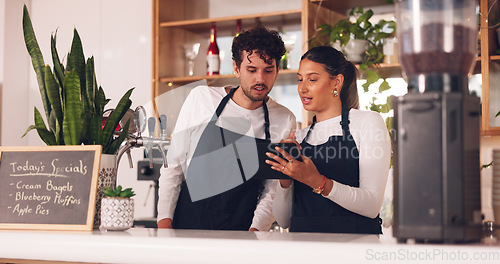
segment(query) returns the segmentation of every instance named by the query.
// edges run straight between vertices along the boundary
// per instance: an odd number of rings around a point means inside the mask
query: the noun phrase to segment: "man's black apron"
[[[249,179],[247,182],[244,176],[243,179],[244,183],[232,189],[211,197],[192,202],[186,182],[187,181],[183,181],[173,220],[173,228],[180,229],[235,230],[247,230],[250,228],[256,207],[260,192],[263,186],[262,180]],[[270,142],[269,121],[269,116],[267,107],[264,100],[263,106],[265,121],[265,127],[266,140],[254,138],[239,134],[220,127],[215,124],[229,100],[230,100],[237,88],[233,88],[221,101],[212,119],[207,125],[201,136],[193,156],[196,156],[198,152],[205,153],[211,150],[224,147],[242,138],[246,137],[245,141],[262,142]],[[240,161],[238,160],[240,170],[243,176],[243,168]],[[218,175],[209,175],[211,172],[206,172],[207,176],[214,177]],[[242,177],[241,175],[234,175],[234,177]]]
[[[291,224],[290,231],[295,232],[316,232],[381,234],[381,220],[378,216],[373,219],[357,214],[346,209],[319,194],[313,193],[310,187],[298,181],[294,181],[294,191]],[[343,136],[331,136],[326,143],[316,146],[308,144],[306,141],[316,122],[316,117],[313,118],[313,123],[301,144],[303,148],[304,155],[312,159],[317,168],[319,173],[334,181],[354,187],[359,187],[359,153],[353,138],[349,130],[349,109],[343,107],[341,124],[343,133]]]

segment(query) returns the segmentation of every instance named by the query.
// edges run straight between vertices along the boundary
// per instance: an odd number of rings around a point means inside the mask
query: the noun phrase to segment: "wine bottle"
[[[207,75],[212,75],[219,74],[220,67],[220,63],[219,50],[216,40],[216,28],[214,23],[211,27],[210,42],[207,54]]]
[[[241,19],[238,19],[236,23],[236,32],[235,37],[236,37],[241,33],[241,29],[242,23]]]
[[[236,29],[235,38],[238,37],[241,32],[242,23],[241,19],[238,19],[236,22]],[[235,69],[233,66],[232,73],[234,74],[236,73]]]

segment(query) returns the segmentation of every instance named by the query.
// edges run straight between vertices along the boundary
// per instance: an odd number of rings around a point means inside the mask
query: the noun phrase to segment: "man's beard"
[[[267,85],[263,84],[257,84],[252,86],[248,89],[242,89],[245,95],[251,100],[255,102],[262,101],[266,98],[269,92],[267,88]],[[257,96],[252,95],[251,90],[258,86],[262,86],[268,92],[259,97],[255,97]]]

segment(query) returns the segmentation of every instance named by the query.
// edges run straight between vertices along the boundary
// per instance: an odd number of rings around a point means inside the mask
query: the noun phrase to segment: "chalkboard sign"
[[[95,208],[97,185],[102,147],[97,145],[89,146],[56,146],[34,147],[0,147],[0,229],[33,229],[56,230],[92,230]]]

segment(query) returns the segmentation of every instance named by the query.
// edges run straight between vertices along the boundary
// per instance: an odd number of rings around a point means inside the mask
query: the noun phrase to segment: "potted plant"
[[[351,61],[361,63],[365,63],[371,66],[376,63],[380,63],[383,59],[382,44],[383,39],[394,33],[395,29],[395,22],[393,21],[380,20],[377,24],[372,24],[370,21],[374,13],[370,8],[364,11],[363,7],[353,7],[350,12],[348,18],[338,21],[335,25],[323,24],[318,27],[319,35],[322,36],[328,36],[328,44],[331,45],[339,44],[341,49],[344,51],[357,44],[352,44],[349,46],[350,43],[356,43],[360,42],[362,46],[366,46],[364,58],[358,61],[353,60],[348,56]],[[351,21],[349,17],[353,17],[355,21]]]
[[[85,59],[81,39],[75,28],[70,52],[66,56],[66,66],[62,64],[59,58],[59,54],[56,48],[56,34],[51,35],[51,56],[53,69],[46,65],[38,44],[27,8],[24,5],[23,14],[23,30],[26,47],[30,55],[35,72],[44,108],[46,123],[38,108],[34,108],[34,124],[28,128],[23,137],[31,130],[36,130],[41,139],[48,145],[101,145],[103,149],[99,174],[95,220],[94,225],[99,227],[99,220],[100,200],[103,196],[102,189],[106,186],[112,187],[116,186],[116,152],[128,134],[130,120],[127,120],[120,135],[116,135],[115,130],[124,117],[131,104],[130,96],[134,88],[128,90],[122,97],[114,110],[107,119],[103,121],[103,115],[106,104],[111,100],[106,98],[103,88],[97,85],[94,66],[94,57]]]
[[[395,31],[396,25],[394,21],[380,20],[376,25],[370,22],[374,12],[370,9],[364,10],[363,7],[353,7],[350,12],[348,18],[339,21],[335,24],[322,24],[317,29],[317,34],[310,41],[311,46],[326,45],[332,46],[342,51],[348,59],[355,63],[359,63],[359,70],[364,74],[367,81],[363,86],[366,92],[368,90],[368,86],[378,81],[381,77],[376,69],[376,65],[382,62],[384,57],[383,50],[383,39],[393,35]],[[352,48],[358,45],[358,43],[363,43],[361,51],[362,55],[354,55],[347,53],[356,48]],[[384,79],[380,87],[380,92],[391,88]],[[354,21],[350,21],[349,17],[353,17]],[[355,59],[352,60],[353,55]]]
[[[133,224],[134,216],[134,200],[130,198],[136,195],[131,188],[123,189],[121,185],[120,185],[115,189],[108,187],[104,188],[104,193],[105,197],[101,200],[101,228],[108,230],[125,230],[131,228]]]
[[[94,58],[85,59],[79,34],[75,28],[71,50],[67,56],[66,67],[61,63],[56,46],[56,35],[51,35],[51,46],[53,69],[46,65],[38,44],[26,6],[24,6],[23,21],[23,29],[26,46],[31,57],[32,63],[36,74],[48,126],[47,127],[40,112],[35,106],[34,111],[34,124],[28,128],[23,137],[31,130],[36,130],[43,141],[48,145],[78,145],[82,144],[103,145],[103,154],[115,154],[128,133],[128,125],[124,125],[124,130],[118,138],[114,136],[115,129],[131,105],[130,97],[133,88],[128,90],[123,96],[103,127],[103,114],[105,106],[110,100],[106,98],[102,87],[97,85],[94,66]]]

